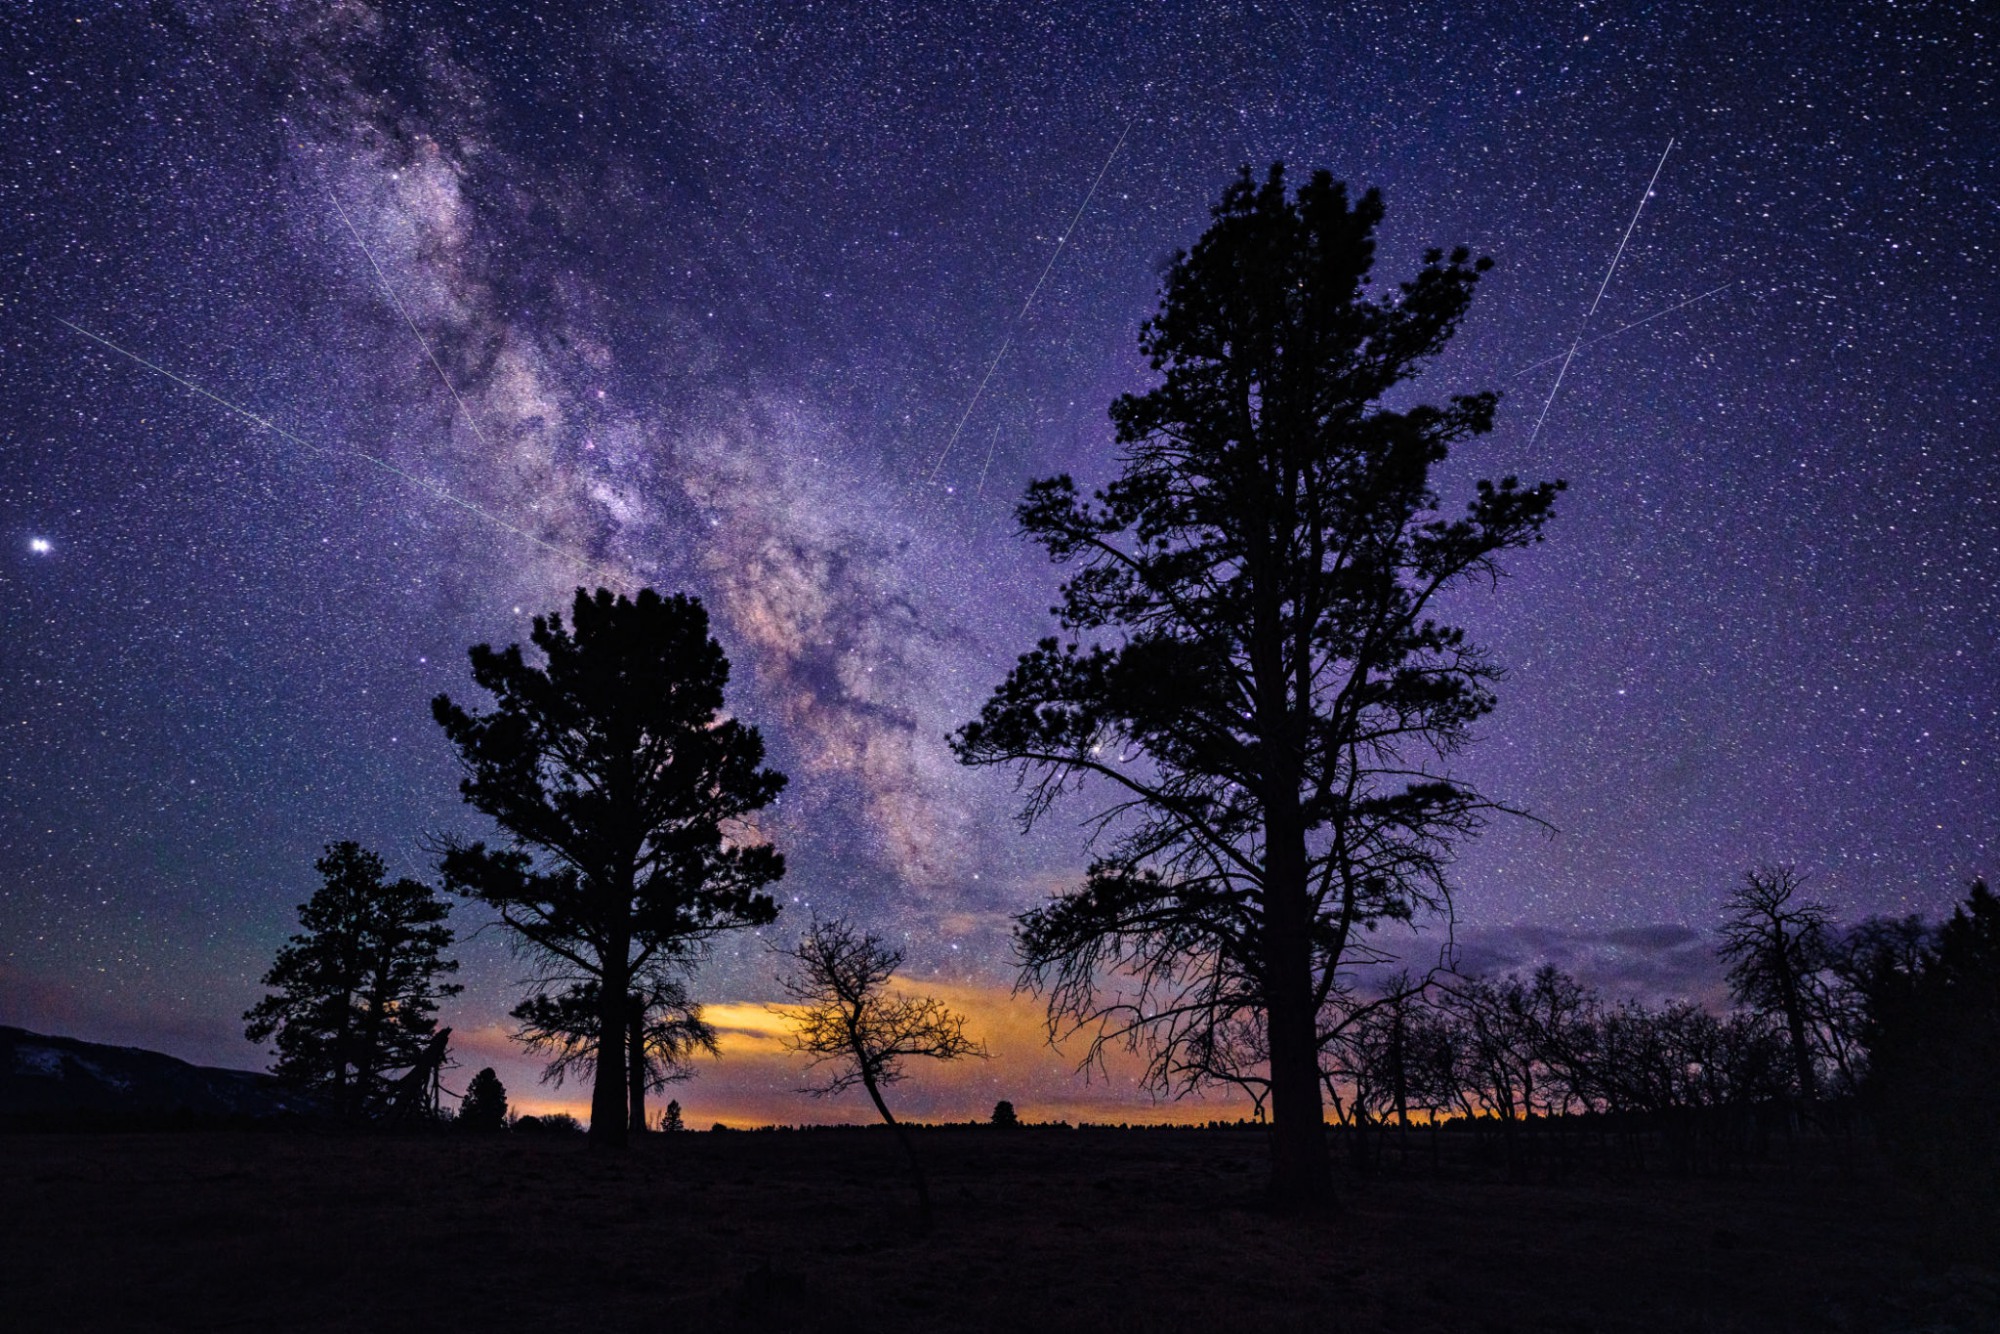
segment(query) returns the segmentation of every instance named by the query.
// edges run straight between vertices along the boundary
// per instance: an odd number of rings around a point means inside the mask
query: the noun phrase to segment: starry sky
[[[698,593],[736,667],[730,698],[793,781],[770,827],[792,863],[782,899],[856,917],[907,948],[909,974],[971,1012],[995,1059],[904,1086],[917,1114],[979,1115],[1008,1095],[1029,1115],[1166,1116],[1117,1071],[1086,1086],[1039,1039],[1032,1000],[1009,998],[1008,917],[1064,884],[1087,859],[1082,801],[1022,837],[1007,775],[957,767],[943,742],[1046,625],[1059,572],[1016,533],[1010,507],[1033,476],[1111,474],[1109,400],[1149,382],[1134,343],[1166,265],[1238,167],[1279,161],[1385,191],[1380,280],[1400,278],[1428,245],[1467,244],[1498,263],[1423,394],[1502,390],[1499,426],[1448,465],[1447,495],[1502,472],[1570,481],[1549,541],[1455,611],[1511,674],[1458,773],[1550,823],[1498,826],[1460,859],[1458,933],[1473,964],[1498,969],[1554,958],[1616,992],[1712,994],[1715,905],[1747,865],[1790,861],[1841,914],[1944,910],[1974,874],[2000,875],[2000,478],[1994,25],[1975,5],[1304,4],[219,4],[148,4],[12,4],[0,19],[0,1021],[239,1066],[261,1063],[239,1025],[327,840],[357,838],[402,873],[427,874],[426,836],[484,833],[426,704],[440,690],[471,699],[465,647],[514,641],[580,582]],[[773,1049],[771,958],[748,939],[723,948],[695,987],[732,1034],[728,1057],[678,1092],[693,1122],[857,1116],[795,1097],[802,1076]],[[504,1036],[521,969],[472,906],[458,912],[467,992],[448,1009],[465,1065],[497,1064],[517,1100],[557,1102]]]

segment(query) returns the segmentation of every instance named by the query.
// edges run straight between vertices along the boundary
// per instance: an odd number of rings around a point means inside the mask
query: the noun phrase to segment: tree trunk
[[[334,1043],[336,1065],[335,1078],[335,1103],[337,1117],[344,1122],[353,1120],[356,1114],[353,1095],[354,1081],[349,1068],[354,1065],[353,1044],[353,1013],[355,994],[353,986],[343,987],[340,1002],[340,1016]]]
[[[598,1050],[594,1076],[588,1146],[596,1150],[616,1150],[626,1144],[627,1081],[626,1042],[629,978],[630,939],[621,931],[609,944],[601,961]]]
[[[1408,1106],[1408,1087],[1406,1067],[1406,1043],[1404,1002],[1398,999],[1391,1011],[1392,1024],[1391,1031],[1390,1071],[1394,1104],[1397,1122],[1406,1136],[1410,1122]]]
[[[644,1134],[647,1130],[645,1093],[646,1089],[645,1019],[643,998],[635,992],[630,998],[628,1042],[629,1133]]]
[[[1809,1108],[1817,1101],[1816,1079],[1806,1035],[1806,1019],[1801,989],[1788,961],[1781,959],[1779,963],[1781,995],[1802,1105]],[[1785,948],[1782,940],[1779,949]]]
[[[1294,700],[1282,649],[1298,627],[1288,625],[1282,604],[1283,558],[1266,534],[1251,542],[1247,560],[1256,594],[1248,645],[1255,688],[1255,729],[1258,736],[1265,843],[1262,892],[1262,962],[1269,1056],[1272,1165],[1270,1200],[1279,1208],[1321,1208],[1333,1203],[1330,1149],[1325,1132],[1311,943],[1312,922],[1305,819],[1300,794],[1305,736],[1301,720],[1310,714],[1310,682]]]
[[[1283,1208],[1325,1207],[1333,1202],[1330,1156],[1324,1125],[1316,1018],[1314,1014],[1304,832],[1295,790],[1279,788],[1268,801],[1264,899],[1265,994],[1270,1057],[1272,1174],[1270,1193],[1273,1204]]]
[[[879,1114],[895,1134],[904,1152],[909,1165],[919,1202],[921,1230],[926,1233],[930,1231],[933,1219],[932,1205],[926,1177],[907,1129],[892,1115],[880,1093],[876,1081],[868,1075],[865,1063],[863,1069],[863,1083]]]
[[[379,1073],[378,1066],[384,1046],[383,1035],[388,999],[390,958],[387,949],[374,962],[368,996],[367,1020],[356,1070],[357,1107],[366,1110]]]

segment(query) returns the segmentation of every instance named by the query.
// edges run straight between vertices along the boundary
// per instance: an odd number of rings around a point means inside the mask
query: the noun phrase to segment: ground
[[[1726,1178],[1577,1171],[1559,1183],[1538,1172],[1521,1181],[1465,1155],[1343,1175],[1341,1204],[1328,1216],[1280,1217],[1260,1206],[1264,1143],[1258,1131],[1027,1129],[928,1129],[918,1136],[939,1199],[936,1229],[922,1238],[894,1142],[879,1130],[654,1135],[622,1156],[591,1155],[577,1138],[550,1136],[363,1138],[298,1133],[0,1134],[0,1309],[15,1330],[1008,1330],[1617,1331],[2000,1330],[1996,1261],[1936,1248],[1936,1216],[1863,1153],[1806,1155]]]

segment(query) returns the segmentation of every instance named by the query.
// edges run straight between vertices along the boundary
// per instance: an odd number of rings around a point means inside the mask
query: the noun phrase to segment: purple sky
[[[581,579],[699,593],[737,667],[731,698],[794,780],[772,828],[793,865],[783,893],[907,940],[913,975],[992,997],[1010,981],[1006,924],[1082,865],[1084,801],[1022,839],[1005,775],[959,769],[943,743],[1044,627],[1058,572],[1015,533],[1010,506],[1032,476],[1109,469],[1109,399],[1146,381],[1134,344],[1163,267],[1240,164],[1322,168],[1387,195],[1380,279],[1404,277],[1426,245],[1466,243],[1498,260],[1456,345],[1419,392],[1504,391],[1500,426],[1453,463],[1449,491],[1490,472],[1570,480],[1551,538],[1460,615],[1512,674],[1462,771],[1555,827],[1498,827],[1461,859],[1458,929],[1473,959],[1498,969],[1552,957],[1617,990],[1713,993],[1706,937],[1719,898],[1749,864],[1793,861],[1841,913],[1939,911],[2000,860],[1996,286],[1995,47],[1972,6],[1748,7],[1381,5],[536,6],[539,17],[496,20],[493,5],[166,5],[135,13],[31,3],[0,16],[0,726],[0,1021],[243,1066],[261,1063],[239,1026],[327,841],[354,837],[419,875],[427,832],[481,833],[425,702],[441,689],[467,696],[466,646],[513,641]],[[468,990],[447,1016],[497,1060],[519,969],[491,930],[461,946]],[[754,939],[723,950],[696,990],[718,1004],[771,1000],[770,962]],[[1676,142],[1538,435],[1532,430],[1668,138]],[[281,437],[64,327],[66,319],[285,428]],[[711,1071],[681,1094],[697,1119],[728,1078]]]

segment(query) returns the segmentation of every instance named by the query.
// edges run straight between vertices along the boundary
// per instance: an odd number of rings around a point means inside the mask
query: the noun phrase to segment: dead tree
[[[423,1053],[390,1087],[385,1123],[396,1127],[413,1121],[427,1125],[437,1120],[441,1076],[447,1057],[451,1029],[447,1027],[434,1033]]]
[[[1745,882],[1729,897],[1722,926],[1719,953],[1729,966],[1728,981],[1737,1000],[1781,1022],[1788,1035],[1797,1095],[1803,1108],[1811,1108],[1817,1101],[1816,1047],[1826,974],[1834,959],[1831,912],[1823,905],[1797,896],[1805,879],[1789,866],[1767,866],[1746,873]]]
[[[964,1033],[964,1019],[933,997],[891,994],[890,981],[905,955],[842,920],[815,920],[795,948],[777,951],[794,962],[778,983],[797,1004],[791,1015],[795,1025],[786,1045],[807,1057],[809,1068],[824,1071],[823,1081],[802,1090],[818,1098],[835,1095],[858,1085],[864,1088],[884,1122],[892,1129],[905,1153],[918,1197],[922,1227],[929,1229],[933,1212],[926,1178],[907,1128],[893,1116],[882,1094],[883,1088],[904,1078],[903,1062],[912,1056],[947,1061],[966,1056],[986,1057],[984,1048]]]

